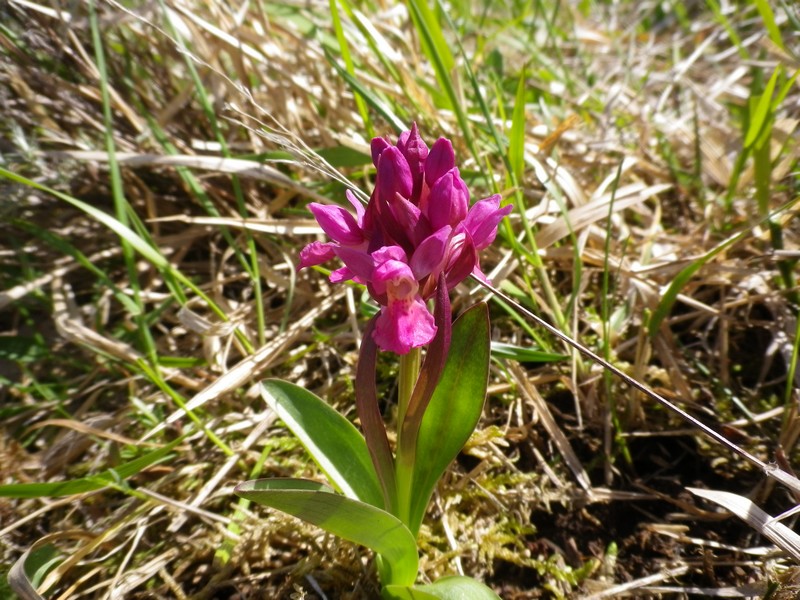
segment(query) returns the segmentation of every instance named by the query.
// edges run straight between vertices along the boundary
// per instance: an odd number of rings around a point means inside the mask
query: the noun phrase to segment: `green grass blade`
[[[568,355],[557,354],[534,349],[529,347],[523,347],[501,342],[491,341],[491,354],[493,358],[501,358],[515,360],[519,362],[526,362],[545,363],[561,361],[569,358]]]
[[[417,29],[424,33],[423,40],[423,49],[430,58],[437,56],[436,62],[440,64],[444,74],[449,74],[455,66],[455,60],[435,14],[429,3],[416,0],[409,0],[408,4]]]
[[[116,218],[122,225],[129,226],[129,216],[133,212],[124,194],[121,171],[116,158],[116,150],[111,103],[104,49],[94,0],[89,2],[89,17],[98,72],[103,112],[104,134],[109,162],[110,180]],[[133,318],[137,326],[137,336],[151,365],[157,364],[158,360],[155,342],[145,320],[145,308],[141,298],[141,291],[134,249],[123,236],[121,240],[122,252],[126,266],[133,302],[138,306]]]
[[[765,0],[755,0],[756,7],[763,21],[770,39],[781,49],[786,51],[779,28],[778,28],[775,20],[775,16],[769,3]]]
[[[760,136],[765,125],[772,113],[773,104],[772,100],[777,80],[783,69],[779,66],[773,73],[765,88],[763,93],[759,96],[754,110],[750,117],[749,127],[744,142],[744,147],[749,149]]]
[[[228,317],[220,307],[214,302],[196,285],[168,262],[165,257],[135,232],[108,214],[76,198],[8,170],[0,166],[0,176],[10,180],[50,194],[77,208],[107,227],[126,241],[147,260],[161,271],[168,273],[176,280],[188,288],[206,303],[209,308],[218,316],[227,321]],[[246,342],[245,347],[252,352],[252,346]]]
[[[377,112],[391,125],[397,134],[407,129],[407,127],[401,118],[397,116],[390,106],[370,91],[359,82],[356,77],[352,75],[344,68],[338,62],[328,49],[325,49],[325,53],[328,60],[337,72],[345,81],[355,94],[363,98],[369,106]]]
[[[512,118],[512,124],[509,136],[508,159],[509,164],[514,177],[514,182],[521,182],[524,169],[524,147],[526,122],[525,103],[525,90],[526,74],[524,68],[520,75],[515,98],[515,103]]]
[[[763,226],[780,213],[794,206],[800,201],[800,197],[789,201],[752,225],[731,236],[681,270],[671,283],[653,313],[648,324],[648,333],[652,338],[657,333],[663,321],[671,310],[681,291],[692,277],[706,264],[713,258],[748,236],[754,226]]]
[[[330,10],[333,26],[339,46],[341,56],[345,64],[345,68],[352,77],[355,77],[355,70],[354,65],[345,34],[343,29],[337,4],[337,0],[329,0]],[[369,138],[375,137],[374,129],[364,97],[356,92],[355,97],[356,105]]]
[[[117,219],[98,209],[78,199],[0,167],[0,176],[10,180],[50,194],[74,206],[104,225],[116,233],[147,260],[160,269],[166,269],[170,268],[168,261],[155,249],[146,242],[127,226],[121,223]]]
[[[411,16],[423,42],[423,50],[433,66],[438,85],[444,90],[449,103],[447,107],[455,112],[461,131],[477,165],[481,165],[480,157],[477,150],[471,128],[465,111],[453,80],[458,78],[458,73],[455,69],[455,60],[445,39],[436,15],[426,3],[415,0],[408,0]]]
[[[152,451],[139,458],[112,469],[107,470],[97,475],[78,479],[48,483],[23,483],[9,484],[0,486],[0,497],[22,498],[61,497],[75,495],[97,490],[110,486],[116,485],[121,479],[126,479],[159,462],[166,458],[169,454],[184,438],[181,437],[160,448]]]

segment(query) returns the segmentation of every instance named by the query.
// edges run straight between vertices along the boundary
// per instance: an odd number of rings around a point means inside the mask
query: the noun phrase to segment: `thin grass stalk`
[[[251,233],[245,229],[243,233],[247,250],[247,257],[241,250],[238,244],[234,242],[231,247],[240,263],[247,273],[253,286],[253,298],[256,308],[256,326],[259,346],[263,346],[266,342],[266,326],[259,263],[256,243]],[[190,54],[185,47],[184,40],[175,29],[171,20],[167,17],[166,21],[171,35],[182,46],[186,66],[194,85],[200,105],[210,125],[224,157],[230,158],[231,154],[208,95]],[[240,178],[234,174],[231,178],[231,183],[240,216],[245,219],[249,216],[242,191]],[[163,12],[167,15],[167,8],[163,0],[158,0]]]
[[[629,385],[660,404],[700,430],[709,437],[758,468],[767,476],[780,482],[793,491],[800,491],[800,480],[780,469],[774,464],[768,464],[734,443],[713,429],[650,388],[632,377],[588,348],[561,331],[534,313],[515,302],[505,294],[490,284],[486,282],[473,277],[474,281],[505,301],[515,306],[517,310],[552,334],[611,372]]]
[[[187,405],[186,400],[165,381],[158,370],[141,361],[137,366],[145,375],[183,411],[208,438],[211,442],[219,448],[225,455],[229,457],[235,454],[231,447],[227,444],[194,413]]]
[[[602,345],[603,356],[606,361],[611,362],[610,286],[610,271],[609,258],[611,253],[612,221],[615,199],[622,173],[622,162],[620,162],[615,179],[612,186],[605,232],[603,269],[601,287],[601,319],[603,328]],[[606,369],[603,374],[603,379],[606,401],[606,412],[608,416],[604,441],[606,455],[605,472],[606,485],[611,485],[613,480],[613,472],[612,467],[614,450],[613,445],[614,441],[619,446],[625,460],[629,465],[633,462],[629,451],[622,435],[622,427],[612,389],[611,372]]]
[[[337,0],[329,0],[330,11],[333,26],[339,46],[340,53],[345,64],[345,68],[351,76],[355,77],[355,69],[347,40],[343,29],[338,7]],[[374,127],[364,98],[360,94],[355,93],[354,98],[365,129],[369,138],[375,137]],[[341,1],[347,11],[350,12],[346,1]]]
[[[116,159],[113,121],[105,57],[94,0],[89,1],[89,17],[100,85],[106,147],[109,158],[109,172],[116,219],[125,227],[129,226],[129,214],[130,208],[124,194],[120,169]],[[141,298],[141,292],[136,264],[135,251],[125,238],[121,236],[120,241],[123,256],[133,297],[137,310],[132,316],[137,325],[137,332],[145,354],[153,367],[158,364],[156,346],[144,317],[146,310]]]

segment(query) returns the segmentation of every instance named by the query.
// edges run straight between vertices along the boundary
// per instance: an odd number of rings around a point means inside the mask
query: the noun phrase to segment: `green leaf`
[[[0,360],[22,363],[30,363],[45,358],[49,353],[48,349],[41,340],[33,337],[21,336],[10,336],[4,335],[0,337]]]
[[[423,417],[418,437],[413,479],[413,497],[411,506],[409,524],[411,531],[417,532],[422,521],[430,497],[437,482],[448,466],[461,450],[473,431],[481,415],[486,394],[490,351],[490,342],[488,308],[485,303],[479,303],[469,309],[454,322],[449,356],[442,376]]]
[[[376,507],[335,493],[324,485],[312,481],[297,479],[262,479],[245,482],[235,488],[235,494],[253,501],[280,510],[317,526],[339,537],[370,548],[381,556],[381,577],[385,585],[410,586],[416,578],[418,567],[418,558],[415,538],[404,524],[391,514]]]
[[[262,396],[300,441],[334,486],[349,498],[358,500],[382,508],[384,504],[382,491],[364,438],[352,423],[333,409],[322,399],[301,387],[281,380],[262,381]]]
[[[445,600],[499,600],[499,596],[484,584],[470,578],[461,576],[449,576],[440,579],[431,584],[405,587],[392,585],[385,588],[384,596],[392,600],[428,600],[432,599]]]
[[[757,139],[773,110],[772,99],[778,76],[779,76],[783,69],[779,66],[773,73],[763,92],[759,97],[755,108],[751,116],[748,130],[743,144],[745,148],[749,148]]]
[[[49,483],[27,483],[9,484],[0,486],[0,497],[27,498],[52,497],[61,497],[79,494],[104,488],[110,485],[117,485],[120,480],[128,478],[140,472],[146,468],[164,459],[183,439],[182,437],[141,457],[113,469],[109,469],[97,475],[79,479]]]
[[[526,74],[524,69],[520,75],[517,89],[512,119],[512,124],[509,136],[508,159],[512,172],[513,182],[521,182],[524,169],[524,147],[526,122],[525,105],[525,88]]]
[[[491,341],[491,355],[495,358],[505,358],[515,360],[521,362],[535,362],[540,363],[555,362],[569,358],[567,355],[552,353],[534,349],[529,347],[523,347],[507,343]]]
[[[658,331],[662,322],[670,312],[681,291],[699,269],[717,255],[726,250],[749,235],[754,227],[761,226],[768,223],[782,212],[790,208],[800,201],[800,196],[789,201],[772,211],[757,222],[744,228],[740,231],[724,240],[705,254],[691,262],[674,277],[653,313],[647,326],[649,336],[653,337]]]
[[[316,153],[332,166],[336,168],[349,167],[359,167],[365,165],[371,164],[371,157],[350,147],[340,145],[332,147],[318,150]]]
[[[12,590],[23,600],[42,600],[43,598],[36,590],[48,573],[60,563],[64,558],[54,545],[49,543],[40,545],[37,543],[20,557],[11,568],[8,573],[8,582]]]
[[[779,28],[776,23],[774,14],[768,0],[755,0],[755,4],[763,20],[769,36],[772,41],[781,49],[786,51]]]

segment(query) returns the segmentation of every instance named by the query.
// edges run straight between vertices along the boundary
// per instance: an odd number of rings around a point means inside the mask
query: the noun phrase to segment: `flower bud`
[[[427,215],[433,230],[437,230],[447,225],[455,226],[466,217],[469,205],[469,192],[466,185],[460,177],[458,169],[452,168],[435,182],[432,187],[427,202]]]
[[[416,123],[414,123],[411,130],[401,134],[397,143],[397,147],[405,158],[409,166],[412,177],[413,185],[412,193],[410,198],[415,204],[419,204],[419,198],[421,193],[425,164],[429,151],[427,146],[419,134]]]
[[[380,137],[374,137],[371,142],[371,151],[372,161],[376,168],[377,168],[380,156],[383,151],[387,148],[391,146],[390,142],[384,138]]]
[[[379,198],[385,202],[390,203],[394,201],[397,194],[406,199],[410,198],[413,186],[413,182],[409,165],[405,158],[396,147],[388,147],[380,153],[377,168],[377,177],[376,186]]]
[[[436,181],[446,173],[455,167],[455,154],[451,142],[445,138],[439,138],[433,145],[429,153],[425,162],[425,180],[428,186],[432,187]]]

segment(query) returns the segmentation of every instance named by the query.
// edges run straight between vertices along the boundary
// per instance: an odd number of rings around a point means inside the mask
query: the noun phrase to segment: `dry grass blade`
[[[750,500],[742,496],[728,492],[691,488],[687,488],[691,493],[721,506],[743,520],[753,529],[771,541],[786,552],[800,565],[800,536],[788,527],[777,521]]]
[[[490,392],[480,429],[445,477],[419,539],[423,580],[458,572],[484,579],[502,598],[720,596],[757,592],[765,579],[780,584],[776,599],[796,596],[794,562],[765,537],[754,547],[751,527],[684,491],[699,481],[748,497],[774,515],[789,507],[779,484],[800,493],[792,468],[799,464],[797,270],[800,229],[791,210],[759,223],[757,219],[798,197],[800,90],[793,76],[800,16],[792,2],[600,2],[449,2],[432,11],[455,61],[442,71],[404,3],[344,1],[229,3],[188,0],[133,4],[110,0],[70,3],[9,0],[0,10],[0,354],[0,483],[51,486],[125,465],[187,430],[190,438],[158,463],[101,490],[68,498],[0,498],[0,564],[12,565],[46,533],[83,532],[81,539],[51,538],[59,557],[74,553],[44,596],[59,598],[376,598],[380,593],[366,553],[275,514],[231,503],[232,485],[255,476],[317,476],[302,449],[248,393],[264,373],[302,385],[354,420],[352,375],[364,323],[374,309],[360,287],[329,286],[322,271],[295,269],[300,248],[323,235],[307,210],[309,201],[346,205],[345,189],[366,202],[375,183],[369,140],[415,122],[426,141],[450,137],[472,200],[499,193],[517,208],[479,259],[503,297],[492,305],[492,337],[506,349],[494,355]],[[377,363],[382,412],[391,427],[396,364],[383,354]],[[772,520],[761,513],[755,523],[797,552],[797,545],[778,522],[795,508]],[[128,225],[149,253],[130,257],[111,223]],[[459,311],[487,292],[462,286],[452,296]],[[562,347],[569,343],[573,361],[538,362]],[[94,211],[80,211],[37,185],[79,200]],[[16,566],[14,584],[33,598]],[[125,529],[114,528],[133,514],[141,517]],[[780,446],[787,461],[769,464]],[[774,108],[765,88],[774,81]],[[597,377],[604,367],[620,377]]]
[[[637,579],[633,581],[611,587],[601,592],[594,593],[587,596],[581,596],[581,600],[600,600],[608,598],[614,598],[630,596],[634,596],[641,589],[662,581],[680,576],[689,570],[689,566],[683,565],[678,567],[670,568],[658,573]]]
[[[12,590],[23,600],[45,600],[35,589],[26,573],[25,565],[29,557],[40,545],[35,544],[24,552],[15,562],[12,566],[7,575],[8,583]]]
[[[99,334],[83,324],[82,319],[75,306],[72,296],[72,290],[62,282],[60,278],[56,277],[53,282],[53,299],[55,324],[62,336],[73,343],[107,353],[121,361],[134,364],[144,359],[142,354],[124,343]],[[190,389],[197,389],[200,384],[175,369],[162,369],[165,379],[174,381]]]
[[[653,197],[670,189],[670,185],[662,184],[654,186],[647,186],[635,184],[618,189],[615,194],[607,194],[592,200],[586,204],[570,210],[566,216],[559,217],[556,221],[542,228],[536,235],[537,248],[546,248],[569,235],[571,231],[576,233],[591,225],[608,218],[610,207],[616,213],[630,207],[640,204]]]
[[[590,479],[577,455],[572,448],[567,437],[558,425],[546,403],[534,386],[532,386],[526,374],[518,364],[510,362],[509,367],[517,382],[524,398],[533,405],[535,411],[550,436],[581,487],[588,492],[590,498],[592,494],[592,487]]]
[[[220,173],[226,173],[268,182],[284,188],[292,190],[317,201],[328,203],[329,200],[284,174],[280,171],[268,165],[248,160],[211,156],[189,155],[172,155],[166,156],[120,152],[115,155],[119,164],[132,167],[141,166],[161,166],[184,167]],[[86,151],[64,151],[47,153],[53,158],[72,159],[87,161],[107,162],[109,158],[107,153]]]
[[[156,435],[166,427],[182,418],[189,411],[197,409],[212,400],[239,388],[256,377],[269,367],[271,361],[275,360],[281,351],[312,325],[314,321],[336,304],[345,295],[343,290],[324,299],[316,306],[295,322],[286,332],[256,351],[253,355],[244,359],[218,378],[210,385],[199,392],[187,402],[186,407],[172,413],[161,423],[146,434],[143,439],[148,439]]]

